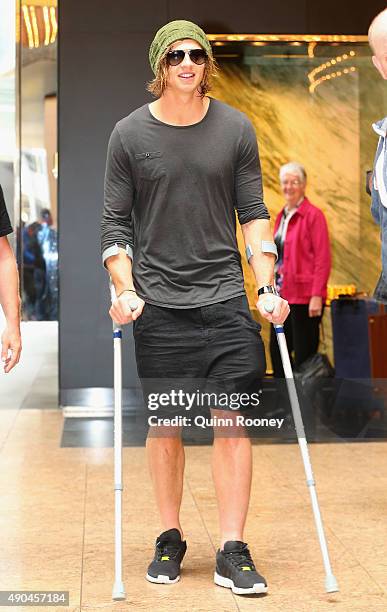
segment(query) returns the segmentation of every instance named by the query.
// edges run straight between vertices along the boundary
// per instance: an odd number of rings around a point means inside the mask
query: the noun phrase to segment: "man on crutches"
[[[252,319],[245,294],[241,262],[236,239],[235,209],[241,226],[245,242],[252,254],[250,261],[258,286],[258,309],[262,317],[275,324],[283,323],[289,312],[288,303],[275,294],[273,272],[276,250],[270,229],[269,215],[262,196],[262,180],[255,131],[247,116],[235,109],[207,96],[216,69],[210,44],[203,31],[192,22],[174,21],[159,29],[150,47],[149,59],[155,78],[147,87],[158,99],[139,108],[116,124],[109,140],[105,181],[105,201],[102,225],[103,259],[117,292],[109,313],[118,326],[133,322],[137,368],[142,383],[149,379],[203,378],[213,387],[224,387],[229,392],[244,392],[248,384],[264,376],[266,363],[259,325]],[[214,583],[230,588],[238,595],[267,592],[267,583],[257,570],[243,537],[251,486],[251,445],[249,437],[215,436],[213,450],[213,477],[218,504],[221,536],[215,564]],[[180,567],[187,548],[179,515],[183,489],[184,450],[180,436],[147,436],[147,455],[163,532],[157,537],[154,558],[147,569],[146,578],[153,583],[176,583],[180,578]],[[264,307],[268,300],[274,304],[270,314]]]

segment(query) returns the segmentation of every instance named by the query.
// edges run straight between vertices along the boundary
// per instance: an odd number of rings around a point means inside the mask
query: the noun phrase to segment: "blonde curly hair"
[[[165,91],[167,85],[169,66],[167,62],[167,54],[172,49],[172,45],[171,45],[162,57],[158,65],[156,75],[153,80],[147,83],[146,89],[155,97],[161,97]],[[203,78],[199,88],[200,97],[204,97],[212,88],[213,84],[213,80],[217,75],[219,68],[215,59],[211,56],[207,54]],[[175,41],[173,44],[175,44],[180,41]]]

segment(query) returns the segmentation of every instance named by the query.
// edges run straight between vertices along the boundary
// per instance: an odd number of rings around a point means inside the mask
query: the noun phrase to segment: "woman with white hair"
[[[294,353],[293,363],[297,367],[317,351],[319,343],[319,327],[324,307],[331,264],[330,247],[327,224],[323,212],[311,203],[305,195],[307,177],[304,167],[298,163],[292,162],[282,166],[280,170],[280,181],[286,204],[276,219],[274,233],[278,251],[278,258],[275,268],[276,288],[281,297],[287,300],[290,306],[290,314],[284,324],[284,329],[290,354]],[[284,377],[282,365],[274,330],[271,329],[270,347],[274,376]]]

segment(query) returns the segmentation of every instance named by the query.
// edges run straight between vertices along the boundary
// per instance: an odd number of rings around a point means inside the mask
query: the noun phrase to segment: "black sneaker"
[[[233,593],[240,595],[256,593],[266,593],[268,589],[266,581],[256,570],[248,548],[247,544],[240,541],[227,541],[224,546],[224,551],[218,550],[216,557],[216,568],[214,576],[214,580],[215,584],[232,589]]]
[[[174,528],[162,533],[156,541],[155,556],[148,568],[146,579],[151,582],[156,583],[172,584],[178,582],[180,578],[180,567],[187,548],[186,542],[181,540],[181,536],[179,530]]]

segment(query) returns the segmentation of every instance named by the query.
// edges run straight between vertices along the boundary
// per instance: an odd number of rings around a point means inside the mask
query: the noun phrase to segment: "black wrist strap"
[[[278,293],[275,287],[271,285],[265,285],[267,286],[263,286],[258,289],[258,296],[267,293],[273,294],[278,296]]]
[[[125,292],[132,292],[136,293],[136,291],[134,290],[129,289],[125,289],[119,293],[116,297],[118,298]]]

